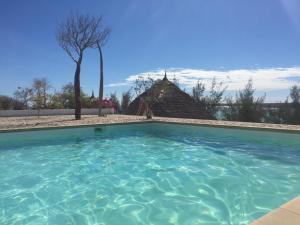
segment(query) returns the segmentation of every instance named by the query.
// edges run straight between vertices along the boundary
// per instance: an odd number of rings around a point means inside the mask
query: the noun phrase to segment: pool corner
[[[299,225],[300,223],[300,194],[299,196],[284,204],[278,208],[273,210],[269,213],[257,220],[250,224],[251,225]]]

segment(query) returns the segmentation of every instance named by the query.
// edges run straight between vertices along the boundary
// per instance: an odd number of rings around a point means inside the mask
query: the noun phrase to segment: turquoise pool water
[[[24,132],[4,133],[0,134],[0,225],[42,224],[55,225],[77,224],[110,225],[166,225],[170,224],[185,225],[207,224],[212,225],[232,225],[247,224],[285,202],[300,194],[300,139],[298,134],[201,127],[150,123],[145,124],[66,129]]]

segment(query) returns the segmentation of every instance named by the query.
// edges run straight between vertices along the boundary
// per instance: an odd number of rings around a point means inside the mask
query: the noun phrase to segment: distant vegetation
[[[130,90],[122,93],[121,105],[121,109],[122,113],[126,113],[126,111],[132,99],[132,96]]]
[[[206,112],[208,116],[207,119],[219,119],[235,121],[276,123],[287,124],[300,124],[300,86],[296,85],[290,88],[290,93],[285,102],[281,103],[265,103],[265,99],[266,95],[259,97],[255,97],[255,91],[252,80],[249,80],[244,88],[236,93],[235,97],[224,96],[227,87],[222,83],[213,78],[211,84],[207,89],[204,84],[199,81],[192,89],[190,95]],[[34,79],[30,87],[18,87],[13,97],[5,96],[0,96],[0,109],[44,109],[48,108],[52,109],[61,108],[75,108],[76,105],[75,100],[74,85],[71,83],[64,84],[59,91],[55,90],[47,79],[42,78],[38,79]],[[150,88],[157,81],[150,78],[145,79],[140,77],[133,84],[130,90],[126,91],[121,94],[121,99],[118,99],[117,93],[111,93],[109,98],[114,104],[118,113],[125,113],[132,99]],[[82,89],[80,99],[83,108],[98,108],[98,98],[87,95]]]
[[[34,79],[30,87],[18,87],[14,94],[13,98],[6,96],[0,96],[0,109],[44,109],[48,108],[52,109],[57,108],[75,108],[75,96],[73,84],[69,83],[62,86],[61,90],[55,91],[48,80],[44,78]],[[84,108],[98,107],[97,102],[81,90],[81,101]]]
[[[300,124],[300,86],[294,85],[290,90],[290,94],[287,98],[285,102],[277,107],[271,108],[266,114],[266,122],[278,123],[299,124]]]
[[[222,115],[221,119],[233,121],[254,122],[280,123],[293,124],[300,124],[300,86],[294,85],[296,86],[291,87],[289,95],[284,103],[268,104],[264,102],[266,95],[256,98],[254,96],[255,90],[253,86],[252,80],[249,80],[244,89],[238,92],[234,98],[230,97],[223,97],[226,88],[222,87],[223,83],[216,83],[215,79],[213,79],[211,89],[206,96],[204,95],[205,89],[205,85],[199,82],[196,85],[192,90],[192,96],[196,102],[203,105],[207,112],[210,119],[217,119],[218,113]]]
[[[204,95],[206,88],[204,84],[198,81],[194,88],[193,86],[192,92],[192,96],[195,101],[199,104],[203,106],[208,115],[208,119],[217,119],[217,113],[219,109],[218,108],[222,100],[223,95],[226,89],[226,86],[225,88],[222,82],[218,83],[215,78],[213,78],[210,89],[209,90],[207,95]]]
[[[232,97],[226,98],[227,107],[224,107],[223,111],[225,119],[228,120],[238,121],[251,122],[262,122],[265,116],[265,111],[263,107],[263,104],[265,100],[265,96],[260,97],[256,98],[254,96],[255,91],[253,88],[252,80],[249,80],[244,89],[238,92],[234,100]]]

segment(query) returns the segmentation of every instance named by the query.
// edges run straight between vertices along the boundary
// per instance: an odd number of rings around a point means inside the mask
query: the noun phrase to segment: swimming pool
[[[232,225],[247,224],[296,196],[300,194],[300,134],[233,129],[215,128],[157,123],[143,124],[77,128],[19,132],[0,133],[0,224],[47,224],[52,225],[81,224],[113,225],[150,224],[156,225],[176,224],[180,225],[201,224],[217,225],[221,224]]]

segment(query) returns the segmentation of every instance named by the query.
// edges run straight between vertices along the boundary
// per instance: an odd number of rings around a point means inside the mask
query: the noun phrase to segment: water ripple
[[[66,140],[54,133],[51,139],[51,132],[43,133],[37,142],[27,134],[23,146],[12,145],[12,138],[0,135],[0,143],[4,143],[0,150],[0,224],[7,225],[39,224],[58,225],[72,224],[89,225],[120,225],[157,225],[161,224],[178,225],[204,224],[217,225],[245,225],[300,193],[300,142],[298,136],[287,136],[278,144],[278,135],[269,133],[259,134],[255,132],[220,129],[151,124],[147,125],[106,127],[95,130],[91,128],[78,129],[70,135],[66,130]],[[54,137],[59,139],[55,142],[49,142]],[[84,132],[84,137],[76,137]],[[21,141],[22,137],[15,137]]]

